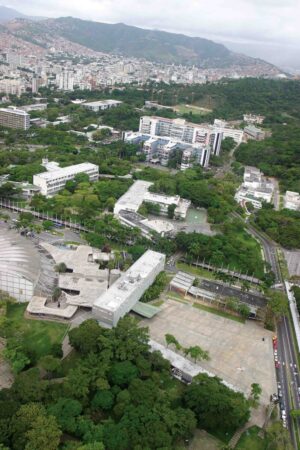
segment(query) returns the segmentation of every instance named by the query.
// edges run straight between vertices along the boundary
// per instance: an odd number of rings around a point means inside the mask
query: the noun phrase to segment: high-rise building
[[[25,87],[24,83],[21,82],[21,80],[15,79],[2,79],[4,80],[0,80],[0,91],[1,93],[5,93],[7,95],[15,95],[19,97],[21,94],[25,92]]]
[[[43,84],[44,82],[42,77],[40,77],[34,76],[32,79],[32,93],[37,93],[39,89]]]
[[[26,112],[22,110],[18,109],[14,107],[10,107],[6,108],[1,108],[0,111],[0,126],[11,128],[27,130],[30,126],[30,115]]]
[[[221,144],[223,136],[223,131],[215,127],[208,125],[199,125],[187,122],[186,120],[180,119],[171,119],[154,116],[144,116],[140,118],[139,132],[143,134],[149,134],[152,136],[159,136],[170,137],[173,141],[191,144],[199,144],[203,146],[210,145],[212,154],[219,155],[221,148]]]
[[[64,71],[57,75],[58,89],[66,91],[73,91],[74,89],[74,74],[72,71],[68,70],[64,70]]]

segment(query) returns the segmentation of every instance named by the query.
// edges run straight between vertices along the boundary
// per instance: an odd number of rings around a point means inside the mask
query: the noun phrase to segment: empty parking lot
[[[271,393],[276,392],[276,384],[272,346],[272,333],[264,329],[252,320],[244,324],[212,314],[188,305],[171,300],[167,300],[162,306],[162,311],[156,316],[150,320],[143,321],[143,325],[149,326],[151,338],[165,345],[165,333],[173,334],[183,347],[198,345],[209,352],[211,360],[207,362],[202,361],[198,364],[246,393],[250,392],[252,383],[259,383],[263,390],[261,402],[267,405]]]

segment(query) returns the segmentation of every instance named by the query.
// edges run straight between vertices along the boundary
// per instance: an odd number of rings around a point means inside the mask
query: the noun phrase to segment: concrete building
[[[47,109],[47,103],[35,103],[33,104],[21,106],[18,108],[20,109],[27,112],[34,111],[43,111]]]
[[[97,181],[99,174],[99,170],[98,166],[90,163],[83,163],[71,166],[63,168],[59,168],[55,170],[34,175],[33,180],[33,184],[39,187],[41,194],[46,196],[50,196],[54,195],[62,189],[63,189],[67,181],[73,180],[77,174],[83,173],[88,175],[90,181]]]
[[[284,208],[291,209],[291,210],[300,211],[300,194],[296,192],[290,191],[286,191],[284,198]]]
[[[157,204],[160,208],[160,215],[168,215],[168,207],[175,204],[174,217],[176,219],[185,219],[188,209],[191,203],[189,200],[181,199],[180,196],[170,196],[159,194],[153,193],[148,191],[144,197],[144,201],[150,203]]]
[[[245,168],[243,184],[240,186],[235,195],[235,200],[243,205],[248,202],[252,204],[255,208],[262,208],[262,201],[269,203],[272,201],[274,190],[274,186],[273,182],[264,176],[262,172],[258,169],[254,167],[250,166],[246,166]]]
[[[242,143],[244,135],[244,131],[239,129],[229,127],[226,122],[216,119],[215,118],[214,125],[222,134],[224,139],[229,137],[231,138],[238,144]]]
[[[222,131],[215,127],[208,125],[199,125],[192,123],[190,123],[183,119],[171,119],[155,116],[144,116],[140,118],[139,133],[154,136],[170,137],[172,141],[190,144],[212,145],[212,150],[213,154],[219,154],[222,137]],[[211,137],[212,133],[215,135],[213,139]],[[218,139],[216,139],[216,135],[218,135]]]
[[[261,140],[265,139],[265,131],[253,125],[249,125],[244,128],[244,130],[245,134],[248,139],[252,139],[260,141]]]
[[[0,108],[0,126],[17,129],[21,129],[25,130],[29,129],[30,125],[30,117],[28,113],[20,109],[18,109],[14,107],[9,107],[7,108]]]
[[[244,114],[243,117],[243,121],[247,123],[248,124],[262,124],[265,118],[264,116],[251,114]]]
[[[204,167],[208,167],[211,151],[211,145],[199,144],[201,143],[191,144],[175,140],[162,136],[150,136],[152,135],[136,132],[126,132],[124,135],[124,141],[133,144],[140,144],[142,151],[146,157],[146,161],[150,161],[157,160],[158,163],[164,166],[167,166],[170,158],[176,150],[181,150],[183,154],[186,150],[190,152],[189,165],[188,167],[192,167],[194,164],[198,164]],[[215,151],[218,156],[221,146],[221,138],[215,134],[210,134],[210,140],[214,146]],[[184,163],[182,167],[187,168]]]
[[[26,91],[25,84],[19,79],[3,79],[1,80],[0,81],[0,92],[5,94],[6,95],[15,95],[19,97],[22,94]]]
[[[68,91],[73,91],[74,89],[74,75],[73,71],[67,70],[65,70],[61,73],[57,74],[57,79],[58,88],[59,90]]]
[[[167,214],[168,208],[172,204],[176,205],[174,213],[174,217],[180,219],[184,219],[190,206],[191,202],[188,200],[182,199],[178,196],[168,196],[149,192],[149,188],[154,183],[140,180],[137,180],[128,190],[124,195],[119,198],[114,207],[114,214],[119,216],[121,211],[131,211],[136,213],[144,201],[156,204],[160,206],[161,215]]]
[[[165,262],[165,255],[148,249],[128,270],[128,271],[121,276],[110,288],[95,301],[93,307],[93,315],[100,323],[110,327],[116,326],[119,320],[135,306],[147,289],[152,284],[159,273],[164,270]]]
[[[103,100],[101,101],[96,101],[83,103],[82,106],[89,110],[94,111],[92,112],[97,112],[109,109],[120,106],[123,102],[122,101],[112,100]]]
[[[137,212],[144,200],[144,198],[150,187],[153,183],[141,180],[137,180],[128,190],[128,191],[119,198],[116,203],[114,207],[114,214],[117,215],[119,214],[121,210],[125,210],[130,211]]]

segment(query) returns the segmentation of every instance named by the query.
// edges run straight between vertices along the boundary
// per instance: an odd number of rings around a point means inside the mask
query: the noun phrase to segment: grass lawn
[[[217,279],[214,275],[214,273],[205,269],[198,267],[193,266],[182,262],[177,262],[176,267],[180,270],[193,274],[197,276],[206,278],[207,279],[215,280]]]
[[[258,434],[260,430],[261,429],[255,426],[247,430],[241,437],[236,447],[234,448],[237,450],[266,450],[268,445],[267,440],[259,437]]]
[[[162,300],[158,300],[152,303],[149,304],[152,304],[154,306],[159,307],[165,302]]]
[[[174,107],[175,111],[176,111],[181,114],[190,113],[190,112],[193,113],[201,115],[205,115],[210,113],[212,111],[206,108],[203,108],[198,106],[183,104],[179,104]]]
[[[72,350],[68,355],[67,357],[62,360],[62,371],[64,376],[66,376],[70,369],[71,369],[75,368],[78,362],[80,361],[81,357],[79,353],[78,353],[74,350]]]
[[[35,352],[38,358],[49,353],[53,343],[61,343],[68,325],[59,323],[41,320],[27,319],[24,316],[27,304],[21,303],[9,303],[7,306],[7,317],[9,320],[11,333],[7,338],[12,338],[19,334],[21,335],[24,346]]]
[[[222,443],[221,441],[205,431],[197,429],[192,440],[191,441],[189,446],[189,450],[220,450],[221,447],[222,449]]]
[[[233,320],[240,323],[245,323],[245,319],[242,318],[229,313],[229,312],[224,311],[211,307],[197,303],[193,303],[193,307],[203,310],[207,312],[212,313],[217,315],[228,319]]]

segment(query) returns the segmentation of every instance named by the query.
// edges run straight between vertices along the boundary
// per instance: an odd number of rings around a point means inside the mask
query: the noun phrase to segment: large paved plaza
[[[261,402],[267,404],[271,393],[276,392],[276,384],[272,345],[272,333],[264,329],[252,320],[244,324],[195,308],[191,305],[184,304],[168,299],[162,306],[162,311],[156,316],[150,320],[144,321],[143,324],[149,327],[151,338],[156,341],[165,344],[164,335],[168,333],[173,334],[184,348],[197,345],[209,352],[211,360],[207,362],[203,361],[197,363],[247,394],[251,391],[251,383],[259,383],[263,390]]]

